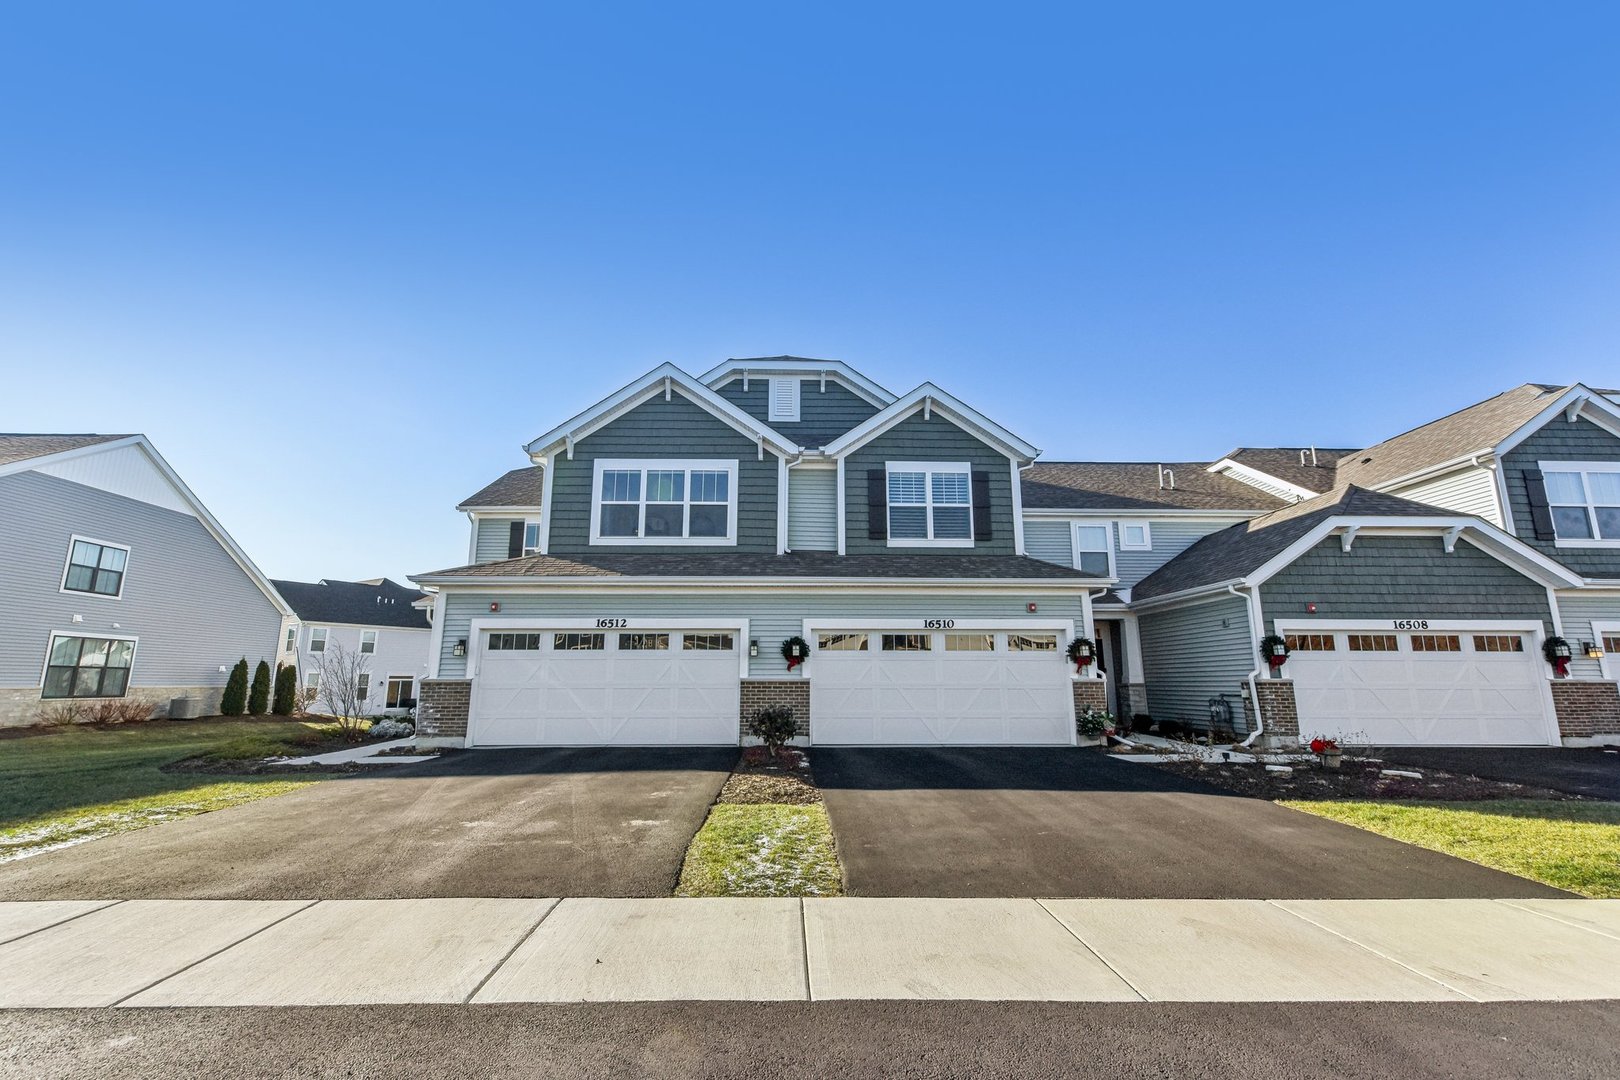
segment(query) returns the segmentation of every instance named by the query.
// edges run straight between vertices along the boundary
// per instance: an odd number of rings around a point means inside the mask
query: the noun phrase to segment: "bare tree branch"
[[[343,733],[352,738],[360,736],[365,716],[365,707],[370,687],[362,689],[362,682],[369,683],[369,674],[370,656],[346,649],[341,642],[330,640],[324,651],[318,654],[318,669],[320,676],[318,699],[333,718],[337,720]]]

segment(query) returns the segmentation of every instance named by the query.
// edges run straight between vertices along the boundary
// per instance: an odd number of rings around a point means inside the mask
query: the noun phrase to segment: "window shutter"
[[[525,522],[521,519],[510,522],[509,533],[508,558],[518,558],[523,555]]]
[[[971,474],[971,486],[973,529],[975,541],[993,539],[993,532],[989,482],[989,472],[974,470]]]
[[[1522,471],[1535,538],[1550,541],[1557,539],[1549,506],[1543,475],[1539,469],[1526,469]]]
[[[887,475],[885,469],[869,469],[867,475],[868,497],[868,538],[876,540],[886,540],[888,536],[887,529]]]

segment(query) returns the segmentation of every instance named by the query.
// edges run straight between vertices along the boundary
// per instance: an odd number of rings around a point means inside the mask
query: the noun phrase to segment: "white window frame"
[[[77,534],[71,534],[64,558],[64,562],[59,584],[59,593],[74,596],[90,597],[105,600],[120,600],[128,578],[132,554],[129,546]],[[125,553],[125,566],[120,576],[119,590],[115,595],[68,588],[65,582],[72,565],[73,548],[76,542],[82,542],[120,550]]]
[[[802,388],[801,379],[797,376],[771,376],[768,380],[767,392],[768,398],[768,422],[796,422],[800,421]],[[786,388],[790,386],[791,409],[779,407],[779,387]]]
[[[288,626],[283,651],[286,652],[296,652],[297,648],[298,634],[299,628],[297,624]]]
[[[527,556],[539,553],[542,547],[543,535],[541,529],[541,519],[537,517],[525,517],[523,521],[523,536],[521,548],[521,555]],[[535,537],[535,542],[532,546],[529,542],[529,529],[534,529]]]
[[[407,687],[407,693],[403,697],[415,699],[417,696],[414,676],[406,675],[387,675],[384,680],[384,698],[383,705],[384,709],[404,707],[399,705],[388,705],[388,699],[395,684],[404,683]]]
[[[42,698],[56,639],[63,638],[128,641],[132,644],[128,678],[121,698],[128,696],[133,687],[133,676],[139,652],[139,636],[116,633],[106,633],[88,630],[73,630],[69,631],[52,631],[48,633],[47,645],[41,666],[38,687],[42,695],[41,701],[98,700],[112,700],[89,698]]]
[[[314,691],[318,694],[321,688],[321,672],[317,669],[306,672],[304,687],[305,689]]]
[[[311,653],[325,653],[331,630],[327,627],[313,627],[309,627],[309,637],[307,643],[307,650]],[[321,647],[317,649],[315,645],[317,638],[321,643]]]
[[[1120,551],[1152,551],[1151,525],[1147,520],[1123,519],[1117,522],[1118,534],[1118,547]],[[1127,529],[1141,527],[1143,534],[1143,541],[1139,544],[1133,544],[1127,541]]]
[[[1556,518],[1554,521],[1555,546],[1562,548],[1620,548],[1620,538],[1606,539],[1597,537],[1598,527],[1594,509],[1598,504],[1594,502],[1586,475],[1591,472],[1620,473],[1620,461],[1538,461],[1537,465],[1544,477],[1547,472],[1581,473],[1581,481],[1586,501],[1584,505],[1594,534],[1593,538],[1565,538],[1557,536]],[[1550,517],[1553,507],[1571,507],[1579,504],[1567,503],[1553,503],[1549,492],[1548,503]]]
[[[966,462],[887,461],[885,465],[885,531],[888,547],[973,547],[975,543],[971,464]],[[964,538],[934,538],[934,499],[932,479],[935,473],[963,474],[967,476],[969,497],[966,504],[939,504],[950,507],[966,506],[968,521],[968,536]],[[892,522],[893,501],[890,497],[890,478],[894,472],[911,473],[924,472],[924,504],[909,503],[900,505],[908,507],[922,506],[925,510],[926,538],[898,538],[893,535]]]
[[[369,704],[369,693],[371,682],[371,672],[359,672],[356,676],[356,696],[358,701]]]
[[[375,656],[380,636],[380,631],[363,629],[360,633],[357,647],[358,655]],[[367,635],[370,635],[371,650],[366,649]]]
[[[615,459],[601,458],[594,461],[589,537],[592,546],[735,546],[737,542],[738,518],[737,512],[739,463],[737,459]],[[727,532],[725,536],[709,537],[632,537],[602,536],[600,532],[603,474],[607,471],[638,471],[642,473],[639,500],[639,531],[644,534],[648,487],[646,476],[647,471],[685,471],[687,476],[683,486],[683,521],[689,525],[692,489],[690,475],[692,471],[727,472]],[[722,505],[699,503],[695,505]]]
[[[1082,569],[1081,558],[1080,529],[1085,528],[1101,528],[1105,536],[1107,560],[1108,564],[1106,576],[1111,577],[1117,576],[1115,555],[1114,532],[1114,522],[1105,520],[1094,521],[1088,520],[1075,520],[1070,522],[1071,528],[1071,550],[1074,569]]]

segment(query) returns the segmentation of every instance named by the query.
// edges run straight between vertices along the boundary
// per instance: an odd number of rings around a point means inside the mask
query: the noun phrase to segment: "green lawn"
[[[0,863],[77,840],[94,838],[293,791],[314,781],[301,778],[162,772],[160,766],[201,753],[219,760],[249,760],[277,753],[299,753],[300,744],[318,743],[329,731],[323,724],[296,721],[206,720],[182,723],[156,722],[103,729],[69,728],[38,735],[0,740]]]
[[[717,804],[687,851],[676,896],[836,896],[842,894],[842,881],[829,820],[822,805],[750,804]]]
[[[1469,860],[1590,897],[1620,898],[1620,803],[1513,800],[1471,802],[1389,801],[1315,801],[1287,800],[1282,805],[1347,823],[1402,841]]]

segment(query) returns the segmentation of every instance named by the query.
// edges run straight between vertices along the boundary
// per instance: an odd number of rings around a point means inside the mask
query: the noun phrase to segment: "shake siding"
[[[789,509],[788,548],[794,551],[837,551],[837,528],[836,469],[799,469],[789,470]]]
[[[1143,614],[1139,620],[1149,712],[1155,720],[1208,723],[1210,697],[1225,696],[1232,700],[1235,723],[1241,724],[1240,687],[1255,665],[1246,600],[1231,596],[1176,609]]]
[[[845,457],[846,553],[851,554],[878,554],[903,551],[926,552],[946,559],[956,555],[1015,554],[1014,542],[1010,466],[1007,457],[937,413],[925,421],[920,411]],[[883,470],[887,461],[969,462],[973,469],[988,472],[993,536],[988,540],[980,540],[970,547],[889,547],[886,541],[868,538],[868,470]]]
[[[727,550],[776,553],[778,459],[767,450],[764,460],[759,460],[755,442],[681,396],[678,389],[669,403],[658,395],[576,443],[572,460],[560,453],[556,458],[549,554],[561,556],[582,555],[595,551],[662,553],[723,552]],[[594,463],[597,458],[670,458],[731,459],[739,462],[737,542],[735,548],[682,545],[615,545],[592,548],[589,541]]]
[[[1031,557],[1067,567],[1075,566],[1070,523],[1066,520],[1058,521],[1046,519],[1033,520],[1025,518],[1024,530],[1026,553]]]
[[[1458,512],[1476,515],[1500,527],[1502,520],[1498,505],[1493,472],[1482,467],[1470,467],[1421,484],[1391,490],[1392,494],[1411,500]]]
[[[0,569],[0,687],[23,688],[39,686],[50,630],[88,637],[103,633],[139,637],[131,679],[131,687],[221,687],[228,676],[218,670],[244,656],[252,663],[277,660],[282,615],[195,517],[32,471],[0,477],[0,517],[5,533]],[[131,547],[122,597],[117,600],[59,591],[71,534]]]
[[[630,594],[617,595],[474,593],[450,593],[447,597],[439,675],[453,679],[465,675],[465,659],[451,655],[456,640],[469,637],[472,618],[490,618],[489,603],[498,600],[502,606],[499,618],[578,617],[663,618],[691,618],[700,630],[704,618],[750,619],[749,636],[759,642],[760,654],[750,662],[751,677],[776,677],[786,675],[786,664],[780,653],[781,642],[802,632],[803,619],[846,619],[857,629],[861,618],[1005,618],[1010,620],[1066,618],[1079,621],[1083,614],[1078,594],[1032,591],[1027,594],[988,596],[970,594],[906,595],[836,591],[738,591],[715,590],[708,595]],[[1031,616],[1025,607],[1031,600],[1039,604],[1039,614]],[[1061,652],[1053,657],[1053,663],[1065,663]],[[815,675],[812,659],[809,674]]]
[[[1340,538],[1330,536],[1261,586],[1262,609],[1270,632],[1277,620],[1441,619],[1522,620],[1542,623],[1547,634],[1552,633],[1547,589],[1461,539],[1452,553],[1445,554],[1441,537],[1362,537],[1355,540],[1349,554],[1342,551]],[[1306,613],[1307,603],[1318,605],[1315,614]]]
[[[767,424],[787,438],[811,450],[827,444],[874,415],[879,408],[830,378],[823,393],[820,379],[802,379],[800,389],[800,420],[796,422],[771,421],[768,417],[768,377],[751,377],[746,393],[740,378],[724,383],[716,393]]]
[[[522,519],[502,518],[500,519],[480,519],[476,524],[476,534],[474,562],[479,564],[506,560],[509,556],[510,530],[512,520]]]
[[[1502,466],[1516,535],[1527,544],[1585,577],[1620,579],[1620,548],[1559,548],[1550,540],[1538,540],[1534,534],[1523,475],[1524,469],[1536,469],[1538,461],[1620,461],[1620,440],[1582,417],[1573,423],[1557,417],[1508,453]]]
[[[1601,662],[1587,658],[1581,648],[1582,641],[1595,642],[1599,640],[1593,628],[1593,622],[1620,624],[1620,592],[1603,593],[1595,592],[1562,592],[1557,595],[1564,637],[1569,641],[1574,653],[1570,665],[1570,676],[1579,679],[1603,678]],[[1611,672],[1620,673],[1620,655],[1609,655],[1608,660]]]

